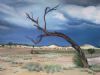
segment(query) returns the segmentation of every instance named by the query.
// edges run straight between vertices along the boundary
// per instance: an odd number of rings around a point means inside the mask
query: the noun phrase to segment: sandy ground
[[[82,71],[82,70],[77,68],[65,70],[61,72],[53,73],[54,74],[43,72],[30,72],[25,69],[22,69],[22,66],[27,63],[30,62],[37,62],[41,64],[58,64],[62,66],[69,67],[69,68],[75,66],[73,63],[72,58],[73,60],[73,56],[64,56],[57,54],[59,55],[54,56],[50,55],[52,56],[44,55],[37,55],[35,54],[31,55],[30,52],[31,49],[27,48],[11,48],[13,49],[7,48],[0,48],[0,65],[3,65],[4,69],[2,70],[0,70],[0,75],[74,75],[72,74],[77,75],[94,75],[90,73],[89,73],[86,71]],[[12,62],[15,62],[16,60],[17,64],[12,64]],[[93,61],[95,59],[89,59],[89,61]],[[96,75],[100,75],[100,73],[96,73]],[[95,60],[97,60],[96,58]]]
[[[66,75],[64,74],[69,75],[74,75],[72,74],[77,75],[92,75],[85,72],[79,72],[79,70],[68,70],[63,72],[50,74],[41,72],[40,73],[38,72],[29,72],[19,73],[19,75]]]

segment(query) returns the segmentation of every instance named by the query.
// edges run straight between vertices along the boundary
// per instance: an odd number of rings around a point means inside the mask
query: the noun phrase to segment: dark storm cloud
[[[2,12],[0,12],[0,19],[4,18],[5,17],[9,16],[9,15]]]
[[[10,28],[14,28],[15,26],[13,24],[3,20],[0,20],[0,26],[4,26]]]
[[[87,14],[85,16],[81,15],[78,14],[81,18],[80,18],[76,16],[77,14],[74,14],[74,9],[72,12],[73,12],[70,16],[70,14],[66,14],[69,12],[65,12],[68,11],[70,11],[70,7],[69,10],[62,7],[68,7],[65,5],[69,4],[70,6],[70,3],[73,9],[78,7],[76,6],[79,5],[83,8],[87,8],[82,6],[92,6],[94,7],[90,7],[91,10],[96,8],[97,7],[93,5],[98,5],[100,4],[100,0],[0,0],[0,42],[13,41],[17,41],[30,44],[30,40],[26,39],[25,36],[32,36],[32,38],[33,38],[40,33],[39,32],[33,29],[31,29],[32,27],[30,22],[25,19],[27,17],[23,15],[26,11],[28,13],[33,12],[35,16],[43,15],[43,13],[42,12],[45,7],[48,6],[52,7],[58,5],[56,4],[61,4],[57,11],[51,13],[51,17],[49,14],[47,18],[48,24],[48,29],[54,30],[56,29],[60,32],[66,33],[66,35],[68,35],[72,38],[77,42],[80,44],[84,44],[88,43],[96,45],[100,45],[100,41],[99,40],[100,36],[98,32],[100,32],[100,23],[93,22],[91,19],[90,22],[87,18],[83,18],[89,15]],[[54,39],[50,37],[49,36],[47,40],[47,38],[43,40],[40,44],[41,45],[47,45],[56,43],[60,45],[66,45],[66,42],[59,39],[57,40],[56,36]],[[60,6],[63,9],[61,13],[60,12]],[[93,10],[93,12],[98,12],[99,8],[97,10]],[[95,18],[98,22],[99,17]],[[75,11],[81,10],[81,8],[80,8]],[[52,18],[56,16],[56,18],[54,19]],[[42,23],[41,19],[39,22]],[[88,12],[86,10],[85,13],[87,13]],[[54,15],[52,14],[55,13]],[[56,27],[57,25],[57,29]],[[91,15],[92,17],[92,14]],[[31,28],[28,28],[29,27]]]
[[[91,27],[94,27],[92,26],[96,27],[100,27],[100,24],[97,24],[90,21],[84,20],[74,19],[70,19],[67,23],[68,25],[73,26],[80,26],[80,27],[84,25],[84,26],[87,25]]]
[[[36,2],[32,1],[28,0],[30,1],[26,0],[7,0],[9,1],[5,0],[0,0],[0,4],[1,3],[14,7],[22,7],[26,6],[24,7],[32,5],[37,4]]]
[[[16,29],[22,28],[18,26],[13,24],[13,23],[8,22],[3,20],[0,20],[0,38],[3,34],[4,35],[10,34],[15,32],[14,31],[18,30]]]
[[[26,2],[18,2],[14,3],[10,3],[9,5],[15,7],[22,7],[32,5],[35,3],[32,3],[28,2],[30,3]]]
[[[17,8],[15,7],[20,7],[20,8],[29,6],[34,5],[40,5],[38,6],[43,5],[43,6],[50,5],[56,5],[60,3],[60,1],[58,0],[0,0],[0,4],[1,3]]]
[[[100,4],[100,0],[59,0],[65,4],[73,4],[83,6],[93,6],[91,5],[95,6],[93,5],[99,5]]]
[[[21,6],[30,5],[38,3],[46,3],[47,4],[51,2],[52,3],[57,2],[67,4],[73,4],[85,6],[94,5],[99,5],[100,4],[100,0],[0,0],[0,3],[5,3],[9,5],[16,6]]]
[[[99,27],[100,29],[100,24],[99,23],[95,23],[92,21],[81,19],[76,18],[72,17],[66,13],[65,12],[61,12],[64,14],[64,18],[65,17],[69,20],[65,23],[68,24],[69,27],[73,27],[77,28],[77,26],[81,26],[80,27],[84,26],[84,27],[88,25],[88,26],[93,27]],[[65,26],[66,26],[66,25],[65,24]]]
[[[36,4],[38,3],[30,2],[26,2],[22,1],[24,2],[20,1],[22,2],[16,2],[7,4],[10,6],[17,7],[24,7]]]

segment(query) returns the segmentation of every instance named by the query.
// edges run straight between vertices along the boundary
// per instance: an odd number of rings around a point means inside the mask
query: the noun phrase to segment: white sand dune
[[[84,44],[86,45],[82,45],[81,48],[84,49],[88,49],[93,48],[94,49],[98,49],[98,48],[94,46],[89,44]]]

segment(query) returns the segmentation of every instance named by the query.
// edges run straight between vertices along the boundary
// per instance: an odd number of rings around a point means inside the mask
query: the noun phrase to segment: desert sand
[[[73,59],[73,56],[71,55],[66,55],[68,56],[58,54],[54,55],[50,54],[52,55],[44,54],[30,54],[30,50],[32,49],[29,48],[0,48],[0,66],[1,64],[0,71],[0,75],[74,75],[72,74],[77,75],[93,75],[92,71],[91,71],[87,69],[75,68],[72,67],[76,67],[75,66],[72,59]],[[41,65],[50,64],[58,64],[67,68],[69,69],[65,70],[64,70],[60,72],[52,73],[47,73],[43,71],[38,72],[32,71],[34,72],[31,72],[26,69],[21,68],[26,64],[28,63],[31,62],[40,63]],[[100,75],[98,72],[96,75]]]

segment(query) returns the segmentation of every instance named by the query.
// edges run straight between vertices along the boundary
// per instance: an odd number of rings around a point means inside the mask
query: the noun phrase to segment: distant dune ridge
[[[70,46],[66,46],[64,47],[56,45],[48,45],[50,46],[45,46],[37,47],[33,47],[35,48],[48,49],[63,49],[70,50],[68,49],[75,50]],[[84,44],[84,45],[79,46],[83,49],[92,49],[90,48],[95,49],[100,49],[92,45],[88,44]]]
[[[83,48],[81,49],[85,49],[94,48],[98,48],[94,46],[89,44],[85,44],[79,47]],[[45,47],[51,48],[55,48],[60,47],[62,46],[52,45],[50,45]],[[71,46],[67,46],[66,48],[73,48]]]
[[[90,48],[94,49],[98,49],[98,48],[92,45],[88,44],[83,44],[85,45],[79,46],[83,49],[90,49]]]
[[[70,46],[63,46],[53,45],[49,45],[47,46],[35,46],[34,48],[44,49],[63,49],[70,50],[68,49],[75,50]],[[91,49],[89,48],[96,49],[100,49],[100,48],[98,48],[92,45],[88,44],[85,44],[80,46],[82,49]],[[22,48],[33,48],[32,46],[21,45],[17,45],[13,47]],[[1,48],[1,44],[0,46]],[[8,46],[7,44],[6,46]]]

